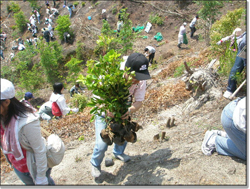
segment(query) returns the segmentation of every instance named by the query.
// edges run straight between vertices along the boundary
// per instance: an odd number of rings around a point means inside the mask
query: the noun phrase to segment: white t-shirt
[[[194,18],[193,19],[191,23],[190,22],[190,27],[194,27],[196,23],[197,19],[196,17]]]
[[[238,100],[238,103],[234,110],[233,115],[233,121],[236,128],[241,131],[245,133],[246,133],[246,97],[242,98],[239,102]]]
[[[146,48],[147,48],[150,54],[153,53],[155,53],[155,48],[151,46],[147,46]]]
[[[186,29],[183,24],[180,28],[179,35],[184,35],[182,34],[186,33]]]

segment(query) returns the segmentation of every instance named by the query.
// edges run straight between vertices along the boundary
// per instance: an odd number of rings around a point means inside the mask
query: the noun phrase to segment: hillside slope
[[[148,45],[155,46],[157,66],[149,68],[152,79],[148,81],[148,87],[146,99],[142,109],[132,117],[144,128],[137,132],[138,140],[135,144],[128,143],[125,153],[131,156],[131,161],[125,164],[115,159],[112,167],[105,167],[103,160],[102,167],[103,173],[100,178],[94,180],[91,174],[91,167],[90,160],[95,142],[94,133],[94,124],[89,122],[90,117],[88,108],[85,112],[76,115],[69,115],[59,121],[55,120],[49,125],[42,121],[41,125],[49,131],[58,133],[63,139],[67,147],[65,156],[61,164],[53,168],[52,176],[57,185],[247,185],[247,162],[236,158],[221,156],[216,153],[209,157],[203,154],[200,147],[206,130],[215,129],[222,129],[220,121],[221,111],[229,101],[221,96],[227,84],[227,78],[219,78],[220,84],[217,89],[218,95],[208,99],[198,108],[194,110],[186,107],[194,106],[197,101],[190,95],[184,96],[177,91],[182,92],[185,87],[182,82],[182,77],[174,78],[165,74],[169,68],[170,63],[181,63],[188,58],[201,58],[201,67],[206,67],[208,62],[204,40],[189,39],[189,44],[180,51],[177,46],[177,38],[180,25],[185,21],[189,23],[199,9],[196,4],[189,3],[181,10],[175,1],[131,1],[124,1],[124,5],[120,1],[98,1],[99,5],[93,6],[89,0],[84,8],[78,5],[72,18],[72,28],[77,36],[73,45],[62,44],[65,56],[75,50],[77,41],[83,42],[90,51],[93,49],[102,24],[100,17],[102,9],[107,9],[108,20],[112,27],[116,28],[117,15],[112,14],[113,7],[121,8],[123,5],[127,7],[134,26],[146,24],[151,12],[158,13],[167,18],[162,26],[153,26],[149,33],[143,32],[142,35],[147,35],[148,39],[139,38],[134,44],[133,50],[140,52]],[[13,171],[7,172],[3,171],[7,164],[1,164],[1,185],[23,185]],[[13,16],[7,16],[6,7],[7,1],[2,3],[2,23],[9,27],[14,23]],[[234,4],[227,3],[221,10],[222,14],[240,7],[244,6],[244,2]],[[45,100],[49,99],[51,88],[46,88],[38,91],[37,95]],[[28,18],[30,9],[29,2],[18,2]],[[163,40],[167,42],[162,45],[152,38],[158,32],[162,32]],[[166,123],[169,117],[174,117],[176,121],[173,127],[166,127]],[[61,15],[69,14],[67,10],[62,8],[63,0],[57,5]],[[166,131],[166,138],[162,140],[153,140],[154,136]],[[112,157],[112,146],[110,146],[105,157]],[[194,34],[198,36],[203,34],[201,29]],[[45,16],[44,3],[40,2],[44,11],[41,16]],[[78,141],[79,136],[84,136],[84,141]],[[6,60],[1,62],[2,65],[11,63]],[[8,54],[10,51],[8,47],[4,53]],[[86,16],[91,16],[93,20],[88,20]],[[245,95],[245,90],[237,95]],[[30,34],[24,33],[23,38]],[[69,93],[64,94],[69,99]],[[7,42],[13,40],[9,37]]]

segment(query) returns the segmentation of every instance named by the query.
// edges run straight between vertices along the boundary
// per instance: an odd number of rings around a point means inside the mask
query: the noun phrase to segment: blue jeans
[[[23,173],[19,171],[15,168],[14,169],[14,170],[17,175],[20,179],[25,185],[35,185],[35,184],[29,172],[25,173]],[[46,177],[48,178],[48,184],[51,185],[55,185],[55,184],[54,180],[50,177],[51,171],[53,169],[49,168],[46,173]]]
[[[244,160],[246,160],[246,134],[243,132],[237,129],[234,124],[232,119],[234,110],[236,106],[238,99],[236,99],[228,104],[222,111],[221,120],[223,127],[226,132],[228,136],[228,138],[217,136],[215,141],[216,143],[216,150],[219,154],[227,156],[235,156]]]
[[[106,151],[107,151],[108,145],[104,142],[103,141],[100,135],[101,131],[101,130],[106,128],[106,123],[103,117],[97,116],[95,118],[95,134],[96,138],[95,145],[92,156],[91,161],[90,161],[93,166],[99,167],[101,163],[102,162]],[[119,155],[123,154],[124,151],[127,144],[126,140],[125,142],[122,146],[115,144],[114,143],[114,147],[113,151],[114,155]]]
[[[240,74],[243,70],[245,65],[244,60],[243,58],[236,56],[235,62],[233,67],[231,69],[229,76],[227,90],[228,91],[233,93],[236,89],[236,85],[237,83],[235,77],[235,76],[238,71]],[[238,55],[240,51],[238,51],[237,55]]]

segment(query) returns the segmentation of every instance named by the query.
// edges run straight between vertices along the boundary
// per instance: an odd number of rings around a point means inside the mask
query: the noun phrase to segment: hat
[[[144,80],[151,79],[148,69],[149,62],[148,60],[143,54],[139,53],[132,53],[128,58],[125,64],[125,68],[126,67],[130,68],[130,71],[135,71],[135,76],[137,80]]]
[[[70,34],[67,34],[67,37],[70,37]]]
[[[34,98],[33,94],[30,92],[26,92],[25,95],[25,97],[30,98],[28,99]]]
[[[185,26],[188,24],[185,22],[182,24]]]
[[[15,95],[15,89],[13,83],[6,79],[2,79],[1,77],[1,100],[10,99],[14,97]]]

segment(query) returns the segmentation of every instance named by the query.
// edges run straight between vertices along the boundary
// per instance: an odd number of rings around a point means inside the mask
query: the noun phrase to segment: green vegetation
[[[81,4],[83,8],[85,6],[85,2],[83,2]]]
[[[182,64],[178,67],[177,67],[175,71],[173,76],[176,77],[178,77],[182,75],[185,69],[185,65],[183,64]],[[187,65],[190,66],[191,64],[191,62],[187,62]]]
[[[237,52],[237,43],[235,43],[236,47],[236,51],[232,51],[232,48],[230,47],[231,41],[232,40],[230,40],[219,45],[215,44],[224,37],[231,35],[235,28],[239,27],[244,21],[245,20],[241,18],[246,15],[246,10],[242,8],[233,11],[229,11],[226,15],[222,16],[220,20],[216,21],[212,26],[210,32],[211,45],[211,49],[214,54],[215,55],[219,56],[220,64],[220,68],[219,73],[224,76],[228,76],[232,67],[234,64]],[[238,73],[237,79],[241,81],[240,76]]]
[[[30,4],[30,5],[33,10],[38,9],[39,9],[39,7],[37,3],[37,0],[27,0]]]
[[[152,13],[149,15],[149,19],[152,24],[156,24],[160,26],[163,25],[164,22],[164,18],[163,17],[158,15],[159,14],[154,15],[154,13]]]
[[[67,32],[72,36],[70,37],[73,37],[73,33],[70,28],[71,22],[69,16],[70,15],[66,15],[62,16],[60,15],[56,21],[57,25],[55,28],[55,29],[58,33],[60,39],[62,40],[64,39],[63,35],[66,31]]]
[[[70,62],[69,60],[65,65],[65,67],[69,68],[68,69],[68,73],[67,80],[69,82],[74,82],[76,81],[81,70],[81,65],[80,65],[82,62],[82,60],[80,60],[71,56]]]
[[[83,110],[87,105],[87,97],[85,95],[81,94],[74,94],[72,98],[71,97],[70,102],[72,107],[77,107],[79,108],[79,112],[82,112]]]
[[[19,4],[16,3],[12,1],[10,3],[12,4],[8,5],[7,6],[7,12],[10,13],[11,12],[16,13],[20,11],[20,7]]]
[[[210,32],[210,29],[212,25],[216,20],[216,17],[220,14],[219,9],[224,6],[224,2],[222,1],[195,1],[198,6],[201,6],[201,8],[198,12],[199,17],[204,20],[204,24],[202,27],[204,31],[204,36],[207,46],[211,45],[210,44],[210,40],[209,36]]]
[[[122,122],[121,116],[126,113],[129,106],[128,101],[129,92],[128,88],[132,85],[132,77],[130,76],[126,79],[123,74],[128,74],[128,69],[120,70],[120,61],[121,63],[120,55],[115,50],[111,50],[105,55],[100,57],[99,61],[90,60],[87,62],[88,72],[87,76],[80,75],[79,79],[78,81],[82,82],[88,89],[92,91],[93,94],[101,98],[92,97],[90,101],[87,105],[94,108],[89,113],[94,114],[91,120],[92,122],[95,114],[100,115],[104,112],[110,111],[114,113],[114,121],[118,123]]]
[[[62,48],[58,42],[56,41],[52,42],[49,43],[49,44],[41,42],[38,46],[39,46],[40,56],[41,58],[40,63],[45,71],[45,74],[47,78],[47,81],[52,84],[59,80],[60,75],[59,68],[59,64],[62,59]]]
[[[25,31],[27,26],[27,22],[29,22],[26,18],[23,12],[24,11],[20,11],[20,12],[14,14],[15,24],[16,22],[17,28],[18,28],[20,32],[24,32]]]

